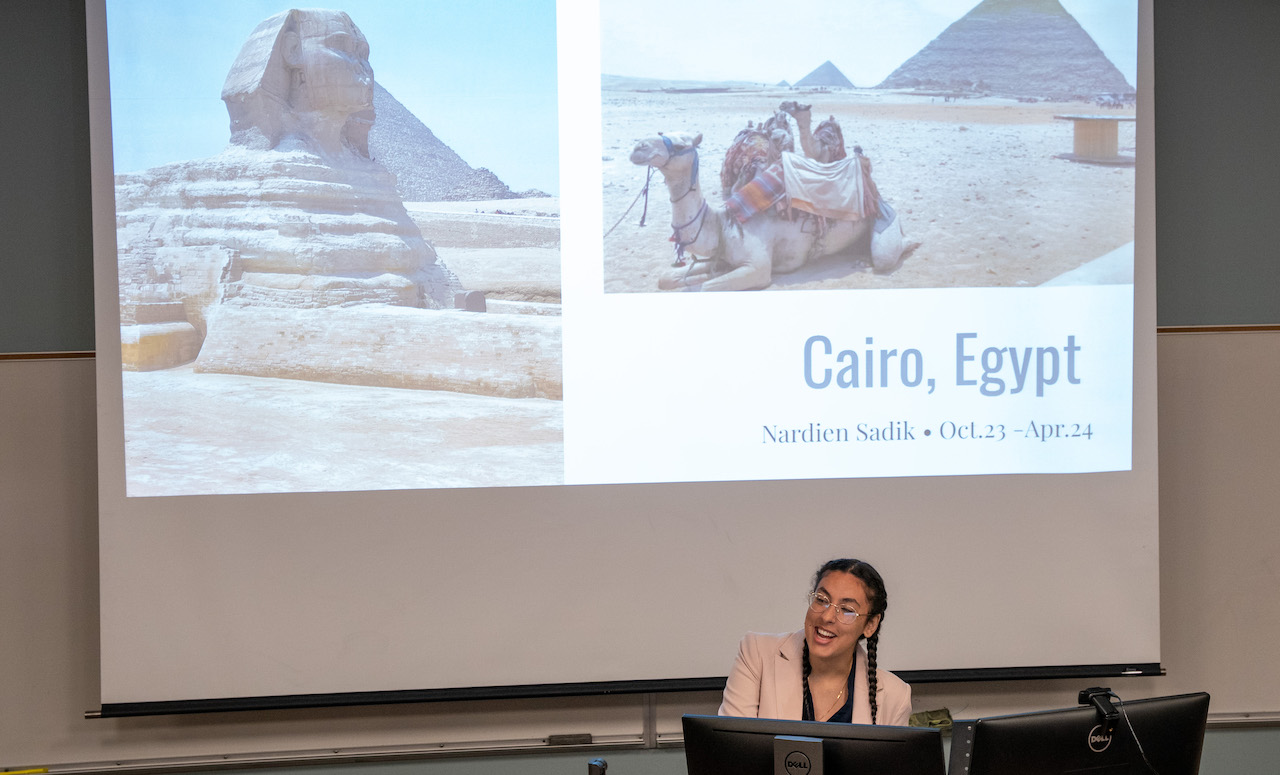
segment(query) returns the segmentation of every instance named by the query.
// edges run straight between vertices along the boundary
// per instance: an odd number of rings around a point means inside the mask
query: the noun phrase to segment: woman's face
[[[369,45],[359,29],[343,14],[332,13],[328,14],[316,13],[303,19],[296,47],[290,47],[287,58],[290,65],[302,71],[310,104],[302,107],[313,110],[329,110],[340,113],[357,111],[372,106],[373,84],[373,71],[368,61]]]
[[[861,637],[869,637],[875,633],[880,619],[879,615],[869,617],[865,615],[872,608],[866,584],[851,574],[841,571],[833,571],[824,575],[815,590],[833,603],[824,611],[816,612],[810,607],[807,611],[805,622],[805,635],[809,648],[811,659],[824,660],[838,657],[848,661]],[[843,606],[861,613],[850,625],[843,622],[839,610]]]

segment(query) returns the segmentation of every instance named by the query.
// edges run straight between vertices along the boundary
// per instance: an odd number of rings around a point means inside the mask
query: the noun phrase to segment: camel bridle
[[[670,240],[675,243],[675,249],[676,257],[672,264],[673,268],[685,266],[685,248],[697,241],[705,223],[705,217],[708,207],[706,200],[704,199],[700,208],[691,220],[681,225],[672,224],[673,234]],[[680,231],[693,225],[696,221],[698,228],[691,239],[684,241],[680,240]]]
[[[660,135],[666,149],[668,157],[667,162],[658,166],[665,167],[673,157],[693,153],[693,159],[692,173],[689,188],[678,197],[669,200],[673,203],[679,202],[697,188],[699,179],[699,156],[695,145],[676,150],[673,143],[666,135]]]
[[[685,248],[697,241],[704,225],[708,205],[704,197],[702,204],[691,220],[683,224],[672,224],[673,233],[671,239],[675,244],[675,259],[672,264],[673,268],[685,266]],[[699,172],[699,157],[695,144],[678,150],[667,136],[661,135],[668,157],[668,164],[673,157],[693,153],[692,173],[689,187],[683,194],[670,200],[673,204],[682,200],[698,188]],[[680,236],[681,230],[690,227],[697,222],[698,228],[690,240],[682,240]],[[646,192],[650,183],[646,180]],[[646,210],[647,208],[647,192],[646,194]]]

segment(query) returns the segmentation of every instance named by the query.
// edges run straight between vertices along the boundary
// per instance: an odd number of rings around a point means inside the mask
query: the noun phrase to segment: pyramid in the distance
[[[371,157],[396,175],[396,188],[404,201],[471,201],[515,198],[519,196],[486,168],[473,168],[379,84],[375,82],[374,91],[375,121],[369,132],[368,145]]]
[[[939,88],[977,91],[1003,96],[1020,96],[1065,99],[1111,93],[1131,93],[1135,90],[1059,0],[984,0],[890,74],[877,88]]]
[[[803,78],[796,82],[795,87],[800,88],[823,87],[831,87],[854,88],[853,84],[847,78],[829,59]]]

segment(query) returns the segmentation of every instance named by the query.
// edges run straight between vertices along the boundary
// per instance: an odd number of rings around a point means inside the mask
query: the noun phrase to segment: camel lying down
[[[678,267],[659,280],[659,288],[713,291],[762,289],[772,284],[773,274],[793,272],[813,258],[832,255],[870,242],[873,270],[886,273],[897,267],[903,251],[904,238],[896,218],[882,233],[873,232],[873,218],[854,221],[832,220],[822,234],[808,218],[789,219],[776,215],[771,208],[740,224],[721,207],[711,207],[704,198],[697,176],[697,150],[702,134],[670,133],[639,141],[629,157],[634,164],[653,167],[661,173],[668,188],[672,205],[673,240],[683,253],[710,260],[696,262],[692,268]]]

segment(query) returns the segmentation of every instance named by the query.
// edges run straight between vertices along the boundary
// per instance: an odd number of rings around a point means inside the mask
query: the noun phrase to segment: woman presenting
[[[907,726],[911,712],[911,688],[894,674],[876,667],[879,630],[888,603],[883,579],[871,565],[855,559],[834,559],[823,565],[815,574],[803,631],[779,634],[748,633],[742,640],[735,663],[728,679],[718,715]]]

